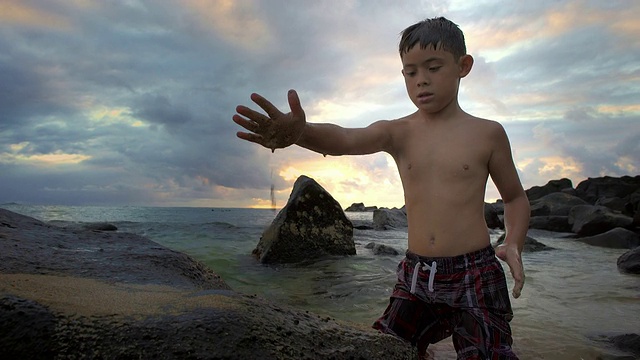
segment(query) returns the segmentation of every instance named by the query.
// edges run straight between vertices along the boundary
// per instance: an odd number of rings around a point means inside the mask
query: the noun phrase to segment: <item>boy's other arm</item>
[[[300,146],[325,155],[347,155],[368,154],[380,151],[389,151],[391,144],[391,134],[388,126],[390,121],[378,121],[364,128],[346,128],[333,124],[307,123],[297,93],[291,89],[288,94],[288,100],[291,112],[284,114],[270,102],[258,94],[252,94],[251,99],[266,112],[266,116],[243,105],[236,108],[237,113],[233,117],[233,121],[250,132],[238,132],[237,136],[242,139],[256,143],[273,150],[286,147],[295,143]]]
[[[530,211],[528,199],[519,179],[513,160],[508,138],[502,126],[496,123],[493,142],[495,147],[489,162],[489,172],[493,181],[501,195],[505,208],[504,220],[506,233],[504,243],[497,247],[496,254],[499,258],[507,262],[515,282],[513,293],[514,298],[519,298],[525,279],[521,255],[529,223]]]

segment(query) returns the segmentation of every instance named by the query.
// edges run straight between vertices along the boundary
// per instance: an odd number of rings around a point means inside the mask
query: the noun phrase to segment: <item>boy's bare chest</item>
[[[416,132],[409,134],[401,152],[398,157],[398,164],[401,176],[404,180],[413,179],[417,181],[423,181],[427,179],[439,179],[445,181],[452,181],[468,179],[485,175],[488,171],[488,164],[491,153],[491,147],[481,134],[471,131],[446,131],[430,133],[426,132]]]

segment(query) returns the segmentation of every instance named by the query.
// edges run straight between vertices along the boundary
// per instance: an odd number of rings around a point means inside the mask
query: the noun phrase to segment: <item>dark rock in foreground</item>
[[[355,255],[356,251],[353,239],[353,224],[347,218],[338,202],[323,188],[314,180],[305,176],[300,176],[296,181],[287,204],[278,214],[274,220],[264,232],[253,254],[263,263],[295,263],[314,259],[329,255]]]
[[[628,249],[632,249],[640,245],[640,236],[632,231],[621,228],[615,228],[607,232],[589,237],[579,238],[575,240],[591,245],[609,248]]]
[[[232,291],[215,273],[188,256],[165,248],[145,238],[129,234],[71,230],[56,227],[0,208],[0,333],[0,359],[43,358],[210,359],[410,359],[412,351],[407,344],[388,335],[383,335],[366,326],[342,322]]]
[[[616,213],[604,206],[580,205],[571,208],[569,215],[569,222],[572,226],[572,231],[580,236],[590,236],[603,233],[618,227],[626,228],[631,226],[633,222],[633,218],[625,215]]]
[[[393,256],[400,255],[400,251],[390,246],[382,244],[378,244],[374,242],[371,242],[366,245],[365,246],[366,249],[371,249],[373,254],[376,255],[391,255]]]
[[[523,252],[533,252],[550,250],[554,250],[555,248],[546,245],[538,241],[531,237],[526,236],[524,245]],[[505,234],[502,234],[498,239],[495,245],[499,245],[503,243],[505,238]]]

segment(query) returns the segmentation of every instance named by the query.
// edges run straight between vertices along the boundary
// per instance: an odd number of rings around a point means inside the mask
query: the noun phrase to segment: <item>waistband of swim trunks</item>
[[[412,265],[419,261],[430,266],[435,261],[437,265],[437,273],[454,273],[466,270],[473,267],[484,266],[490,262],[496,260],[494,248],[490,245],[485,248],[465,254],[451,257],[427,257],[418,255],[407,250],[406,255],[406,259]]]

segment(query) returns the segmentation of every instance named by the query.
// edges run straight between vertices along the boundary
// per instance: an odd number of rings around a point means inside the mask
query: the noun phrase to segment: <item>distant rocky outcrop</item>
[[[376,206],[365,206],[364,203],[354,203],[344,210],[347,212],[371,212],[379,208]]]
[[[373,224],[375,229],[378,230],[402,229],[406,229],[408,225],[406,211],[404,207],[402,209],[392,208],[394,209],[382,208],[378,209],[373,212]]]
[[[296,263],[319,258],[328,255],[355,255],[356,251],[353,239],[353,224],[347,218],[339,203],[323,188],[314,180],[303,175],[296,180],[288,201],[270,225],[263,233],[259,243],[252,253],[263,263]]]
[[[0,333],[0,359],[69,359],[102,358],[127,359],[250,359],[256,358],[289,360],[300,359],[412,359],[412,349],[408,344],[388,335],[383,335],[368,327],[336,320],[233,291],[222,279],[204,265],[184,254],[170,250],[146,238],[130,234],[59,228],[0,208]]]
[[[534,186],[529,189],[525,190],[525,192],[530,202],[541,198],[545,196],[550,194],[564,191],[573,192],[573,185],[570,179],[563,178],[558,180],[550,180],[546,185],[542,186]]]

